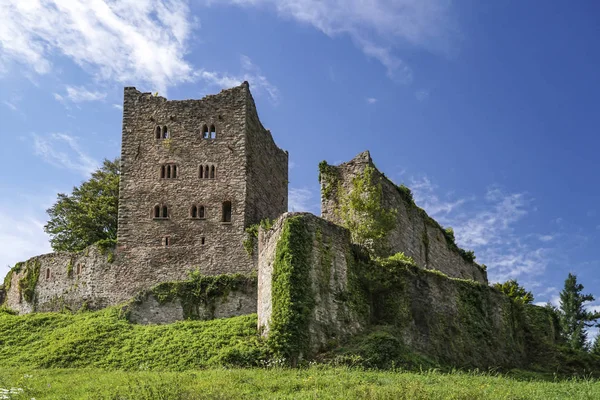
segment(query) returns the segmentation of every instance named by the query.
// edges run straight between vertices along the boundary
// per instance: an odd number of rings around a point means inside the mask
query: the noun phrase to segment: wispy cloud
[[[76,171],[87,177],[98,168],[99,164],[82,150],[75,137],[62,133],[54,133],[46,136],[33,135],[33,142],[35,154],[41,157],[47,162],[59,168],[64,168]]]
[[[55,92],[54,95],[55,99],[61,102],[63,102],[67,99],[74,103],[78,103],[95,101],[104,100],[107,95],[106,93],[88,89],[84,87],[80,86],[71,86],[67,85],[65,89],[66,89],[66,97]]]
[[[412,70],[397,54],[396,47],[407,44],[432,51],[446,53],[451,52],[452,43],[457,31],[449,1],[443,0],[401,0],[397,1],[379,0],[231,0],[225,1],[205,0],[204,4],[218,4],[227,3],[248,6],[273,8],[281,17],[294,19],[302,23],[310,24],[330,37],[348,35],[366,56],[377,59],[385,68],[390,79],[403,83],[411,83],[413,74]]]
[[[278,88],[269,82],[258,66],[254,64],[249,56],[243,55],[240,58],[242,73],[234,75],[223,73],[200,70],[195,72],[195,76],[204,81],[211,86],[223,88],[227,88],[239,85],[244,81],[251,82],[252,90],[258,94],[266,94],[273,104],[279,104],[281,97]]]
[[[289,211],[298,212],[304,211],[311,212],[316,214],[319,207],[319,204],[313,199],[314,197],[313,191],[307,188],[290,188],[289,190],[288,207]]]
[[[189,8],[186,0],[159,0],[151,1],[123,0],[119,1],[101,0],[83,2],[52,0],[23,1],[19,0],[0,0],[0,57],[6,71],[8,62],[24,64],[39,74],[47,74],[53,69],[52,60],[55,54],[66,56],[98,78],[126,82],[141,82],[164,92],[168,86],[189,80],[193,69],[183,58],[193,24],[189,19]]]
[[[0,246],[0,280],[16,262],[25,260],[33,256],[51,251],[47,235],[42,231],[45,219],[44,210],[51,204],[49,195],[42,195],[38,192],[34,195],[25,195],[8,188],[2,188],[0,191],[9,190],[13,193],[11,204],[0,200],[0,218],[3,222],[0,226],[0,243],[11,244]]]
[[[366,97],[366,102],[369,104],[373,104],[377,103],[378,99],[371,97],[367,98]]]
[[[3,101],[3,104],[7,107],[13,111],[17,111],[19,109],[14,104],[8,101]]]
[[[422,89],[423,90],[418,90],[415,94],[416,99],[421,102],[426,101],[429,97],[430,93],[428,90]]]
[[[487,264],[491,281],[500,281],[520,277],[530,278],[543,272],[550,261],[551,249],[544,246],[551,235],[531,234],[516,231],[517,225],[531,210],[533,200],[524,193],[509,193],[496,186],[490,187],[484,195],[459,198],[449,195],[440,195],[438,188],[426,177],[412,180],[409,185],[413,190],[416,201],[434,218],[447,227],[453,227],[458,244],[463,248],[475,250],[478,262]]]

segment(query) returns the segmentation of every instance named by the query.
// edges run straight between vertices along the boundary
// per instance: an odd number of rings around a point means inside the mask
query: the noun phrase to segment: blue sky
[[[600,61],[600,5],[593,1],[537,3],[505,0],[497,2],[430,0],[233,0],[211,1],[157,0],[105,0],[70,2],[56,0],[0,0],[0,112],[3,142],[0,152],[6,167],[0,183],[0,277],[16,262],[51,250],[42,228],[47,218],[45,211],[60,192],[68,192],[88,176],[104,158],[115,158],[120,152],[122,86],[160,93],[171,99],[197,98],[249,80],[264,125],[271,130],[278,145],[290,152],[290,210],[319,212],[317,165],[321,159],[338,164],[369,148],[378,168],[391,178],[412,188],[418,203],[445,226],[453,226],[460,246],[475,250],[479,262],[488,264],[491,281],[516,278],[534,292],[537,302],[555,301],[569,270],[576,273],[588,291],[600,297],[600,256],[597,251],[600,232],[600,186],[598,180]]]

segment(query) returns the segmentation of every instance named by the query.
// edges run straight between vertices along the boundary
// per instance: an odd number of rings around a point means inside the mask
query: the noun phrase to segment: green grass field
[[[454,399],[538,399],[542,400],[559,399],[600,399],[600,381],[580,379],[553,382],[539,381],[524,381],[500,376],[460,373],[423,372],[419,373],[371,371],[343,368],[311,367],[304,369],[211,369],[181,372],[133,371],[126,372],[89,369],[0,370],[0,387],[17,389],[9,399],[222,399]]]
[[[208,321],[186,321],[160,326],[144,326],[129,323],[118,307],[100,311],[77,313],[44,313],[16,316],[0,309],[0,399],[250,399],[257,398],[280,399],[577,399],[600,399],[600,381],[582,378],[557,380],[551,375],[512,370],[509,376],[460,372],[443,373],[433,369],[426,372],[378,371],[320,364],[298,369],[281,368],[276,361],[270,360],[265,344],[258,336],[256,315]],[[412,364],[403,362],[395,365],[408,366]]]

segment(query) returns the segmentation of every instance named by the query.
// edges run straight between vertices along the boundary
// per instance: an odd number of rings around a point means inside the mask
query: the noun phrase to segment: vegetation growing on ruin
[[[32,303],[35,297],[35,288],[37,284],[39,277],[41,264],[38,258],[29,260],[25,264],[25,270],[24,275],[20,278],[18,282],[19,288],[20,293],[27,302]]]
[[[528,291],[523,287],[515,280],[509,280],[503,283],[496,283],[492,286],[505,294],[514,301],[519,303],[526,304],[531,304],[534,299],[532,292]]]
[[[342,223],[351,233],[353,242],[365,247],[373,255],[382,255],[388,253],[388,248],[386,238],[389,232],[395,228],[397,209],[387,209],[382,202],[382,188],[380,182],[374,182],[373,176],[374,168],[368,165],[362,173],[352,179],[352,190],[339,198],[339,213]]]
[[[331,199],[337,191],[339,184],[339,171],[337,167],[330,165],[324,160],[319,163],[319,175],[318,180],[322,185],[322,196],[326,199]]]
[[[310,275],[312,252],[312,238],[307,226],[300,215],[286,220],[276,247],[276,252],[273,266],[272,287],[272,312],[268,344],[275,357],[284,359],[293,366],[308,352],[310,336],[308,329],[308,323],[314,304],[314,295],[312,291]]]
[[[254,252],[258,238],[259,228],[261,227],[265,230],[270,230],[272,227],[275,221],[268,218],[264,218],[260,223],[251,225],[245,229],[246,235],[246,239],[242,242],[244,247],[249,256],[253,256]]]
[[[19,273],[20,273],[23,267],[24,265],[25,267],[25,262],[19,262],[15,264],[15,266],[11,268],[4,278],[3,284],[4,286],[5,292],[6,290],[7,294],[11,287],[12,278],[14,274]]]
[[[247,291],[256,286],[257,282],[256,276],[251,276],[240,274],[225,274],[213,276],[202,275],[199,271],[192,271],[189,275],[187,280],[171,282],[164,282],[155,286],[147,292],[141,293],[138,297],[139,301],[148,294],[152,294],[160,304],[171,302],[177,299],[181,302],[184,314],[184,318],[193,320],[213,318],[217,301],[223,301],[231,291]],[[205,311],[208,315],[203,314],[200,307]]]
[[[139,325],[130,323],[119,307],[113,307],[101,311],[72,314],[68,313],[36,313],[20,316],[0,312],[0,365],[6,368],[95,368],[130,370],[148,369],[177,371],[215,366],[259,366],[265,358],[266,349],[257,333],[257,314],[209,321],[183,321],[167,325]]]

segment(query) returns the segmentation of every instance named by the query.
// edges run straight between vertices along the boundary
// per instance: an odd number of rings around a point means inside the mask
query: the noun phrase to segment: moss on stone
[[[322,196],[326,199],[331,199],[335,196],[338,191],[339,185],[339,171],[337,167],[330,165],[324,160],[319,163],[319,177],[318,179],[322,186]]]
[[[309,325],[310,315],[314,307],[314,296],[312,292],[310,274],[313,244],[311,235],[302,216],[297,216],[287,219],[284,223],[281,235],[277,243],[272,278],[272,315],[268,345],[275,356],[285,359],[290,364],[295,366],[302,357],[307,354],[310,343]]]
[[[200,307],[208,311],[210,317],[214,317],[214,312],[217,301],[225,299],[231,291],[241,290],[258,284],[255,276],[251,276],[240,274],[225,274],[214,276],[201,275],[199,271],[194,271],[189,274],[189,279],[184,281],[166,282],[161,283],[155,286],[148,292],[143,293],[141,297],[149,293],[153,295],[160,304],[162,304],[176,300],[180,300],[183,310],[184,318],[192,320],[206,319],[204,315],[200,315]]]
[[[20,292],[24,299],[29,303],[33,303],[35,298],[35,288],[38,282],[41,264],[39,259],[33,259],[25,262],[25,272],[23,276],[19,279],[18,283]]]
[[[251,225],[245,229],[246,234],[246,238],[243,242],[244,249],[245,249],[249,256],[253,256],[257,241],[258,238],[259,228],[263,228],[264,230],[268,230],[272,228],[274,221],[270,219],[266,218],[259,223]]]

